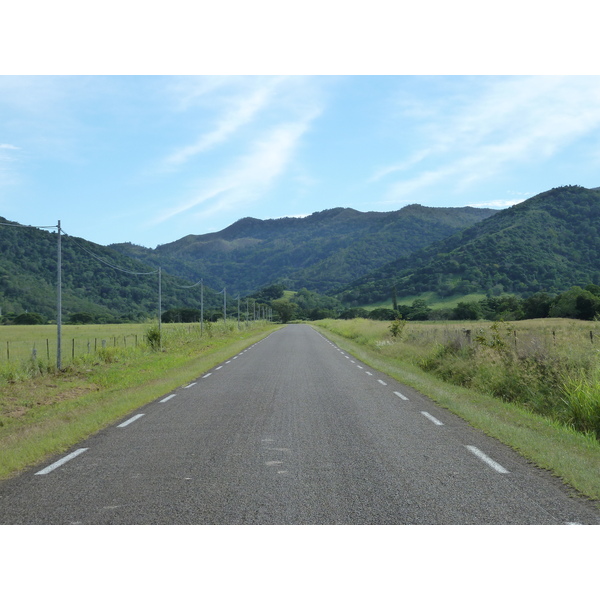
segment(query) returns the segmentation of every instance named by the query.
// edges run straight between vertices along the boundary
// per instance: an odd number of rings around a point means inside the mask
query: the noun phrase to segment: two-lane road
[[[0,523],[47,524],[600,524],[600,514],[585,502],[571,497],[565,487],[506,447],[474,429],[419,394],[359,362],[306,325],[289,325],[190,383],[148,405],[43,466],[0,484]]]

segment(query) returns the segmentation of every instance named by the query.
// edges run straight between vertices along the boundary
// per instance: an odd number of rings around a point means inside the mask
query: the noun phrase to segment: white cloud
[[[264,133],[259,141],[255,142],[248,152],[236,161],[233,165],[223,168],[220,174],[211,180],[204,182],[193,196],[172,209],[164,212],[154,220],[155,224],[163,222],[192,209],[198,207],[206,207],[195,215],[195,218],[202,218],[219,212],[231,210],[254,201],[269,188],[288,166],[301,139],[308,129],[312,121],[321,113],[318,109],[305,113],[302,119],[281,124]]]
[[[20,150],[20,148],[16,146],[9,144],[2,143],[1,145],[0,143],[0,149],[7,150]]]
[[[485,201],[474,203],[467,204],[468,206],[476,208],[484,208],[503,209],[520,203],[526,200],[528,198],[523,198],[518,200],[512,199],[500,199]]]
[[[213,129],[201,135],[198,140],[171,153],[164,161],[167,167],[179,166],[195,156],[225,142],[241,128],[251,122],[260,112],[268,107],[280,82],[280,78],[274,78],[266,81],[259,80],[255,88],[248,90],[245,85],[241,91],[237,90],[235,95],[224,102],[226,107]],[[220,81],[212,86],[205,86],[200,94],[203,98],[210,93],[222,89],[226,82]],[[187,99],[186,103],[192,101]]]
[[[475,84],[474,91],[452,111],[441,105],[434,105],[434,112],[428,111],[424,117],[428,120],[420,122],[420,144],[410,156],[394,166],[379,170],[372,180],[413,168],[411,174],[390,184],[386,198],[392,202],[440,182],[454,191],[461,191],[478,182],[500,174],[506,167],[549,160],[581,138],[600,128],[600,77],[529,77],[485,79],[480,81],[469,79],[464,87]],[[449,103],[456,107],[456,98],[450,98]]]

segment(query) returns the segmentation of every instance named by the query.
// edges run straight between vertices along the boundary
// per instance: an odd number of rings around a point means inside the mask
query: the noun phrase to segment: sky
[[[74,76],[0,76],[0,216],[23,224],[44,225],[60,222],[67,233],[101,244],[130,242],[152,248],[188,235],[218,231],[246,216],[263,219],[305,215],[340,206],[363,211],[393,211],[413,203],[436,207],[482,206],[501,209],[558,185],[600,186],[600,76],[420,76],[416,75],[268,76],[123,76],[80,75]]]
[[[494,15],[494,28],[473,26],[477,19],[490,25],[490,13],[481,12],[481,4],[460,0],[454,3],[431,2],[397,12],[398,3],[374,0],[368,13],[358,4],[336,2],[244,3],[227,0],[198,14],[197,5],[174,0],[168,13],[148,4],[103,2],[92,17],[77,3],[36,3],[35,20],[29,4],[13,7],[0,35],[0,56],[12,56],[0,66],[0,217],[31,226],[61,224],[64,232],[102,244],[130,242],[152,248],[190,235],[219,231],[245,216],[264,219],[306,215],[334,207],[350,207],[360,211],[393,211],[413,203],[435,207],[477,206],[501,209],[560,185],[600,186],[600,81],[594,61],[594,19],[583,19],[578,0],[572,3],[571,19],[559,8],[509,0]],[[69,20],[61,19],[61,9],[68,10]]]

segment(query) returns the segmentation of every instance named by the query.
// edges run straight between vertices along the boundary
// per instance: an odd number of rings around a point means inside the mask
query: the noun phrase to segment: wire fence
[[[139,334],[116,335],[97,337],[82,336],[78,337],[62,337],[62,348],[63,360],[68,362],[82,356],[96,353],[101,349],[109,347],[118,347],[122,348],[133,347],[137,348],[142,341],[143,336]],[[57,337],[47,338],[32,340],[10,340],[0,341],[0,363],[20,362],[28,359],[53,360],[56,355],[57,345]]]

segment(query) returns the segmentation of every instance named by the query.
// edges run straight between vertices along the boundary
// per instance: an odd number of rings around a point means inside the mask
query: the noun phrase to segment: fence
[[[109,347],[137,347],[141,338],[137,333],[104,337],[63,337],[61,347],[63,360],[70,361],[83,355],[96,353],[99,349]],[[7,340],[0,343],[0,363],[15,362],[31,359],[45,359],[52,362],[56,356],[57,342],[56,338],[42,338],[35,340]]]

